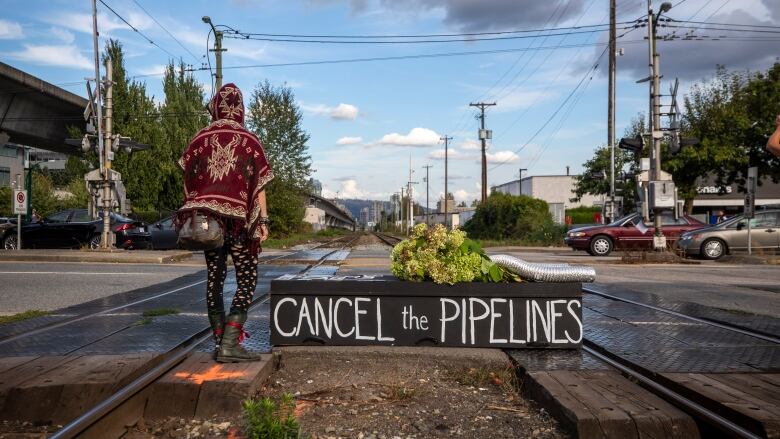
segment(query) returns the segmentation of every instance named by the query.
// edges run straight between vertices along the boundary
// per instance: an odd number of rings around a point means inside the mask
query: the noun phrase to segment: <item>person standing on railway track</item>
[[[223,229],[225,240],[223,247],[205,252],[207,267],[207,309],[216,344],[216,361],[231,362],[260,360],[260,355],[246,350],[241,344],[246,334],[243,328],[256,286],[258,257],[262,244],[269,236],[265,187],[274,177],[259,139],[244,127],[244,105],[241,91],[236,85],[229,83],[220,87],[208,106],[213,122],[195,135],[179,161],[184,173],[185,204],[178,212],[176,221],[179,226],[195,211],[217,220]],[[232,256],[237,280],[237,289],[228,314],[224,310],[223,289],[227,271],[227,254]]]

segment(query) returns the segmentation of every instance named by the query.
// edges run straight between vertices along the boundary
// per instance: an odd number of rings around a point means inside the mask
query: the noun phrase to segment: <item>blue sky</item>
[[[553,35],[532,31],[532,38],[416,44],[317,44],[224,39],[225,82],[235,82],[248,94],[262,80],[291,87],[304,114],[303,127],[312,136],[309,144],[316,175],[330,196],[386,199],[408,180],[410,155],[416,181],[415,198],[425,203],[424,165],[431,164],[431,199],[443,193],[443,146],[437,139],[446,134],[454,137],[450,147],[449,186],[458,201],[479,198],[480,171],[476,111],[467,104],[480,100],[498,103],[487,111],[487,124],[494,136],[488,150],[489,186],[517,178],[518,168],[528,168],[524,175],[564,174],[568,165],[575,174],[597,146],[606,143],[607,57],[601,57],[608,32],[588,32]],[[291,0],[287,1],[235,0],[228,1],[104,0],[109,6],[164,49],[197,68],[203,64],[208,27],[200,18],[208,14],[214,23],[253,33],[322,35],[396,35],[489,32],[603,24],[608,22],[608,0]],[[0,60],[84,96],[83,78],[92,76],[91,2],[56,0],[4,0],[0,29]],[[719,63],[732,70],[767,69],[778,57],[777,41],[726,39],[718,41],[677,41],[660,43],[663,89],[668,90],[670,78],[680,77],[683,92],[694,82],[710,77]],[[647,75],[647,51],[644,28],[628,32],[617,44],[626,54],[618,58],[617,137],[636,114],[647,109],[647,85],[634,83]],[[767,25],[780,23],[780,3],[776,0],[676,0],[668,16],[682,20]],[[124,43],[128,73],[146,82],[151,93],[162,96],[160,71],[171,57],[134,32],[98,2],[101,47],[109,36]],[[314,61],[500,50],[510,50],[499,53],[321,65],[246,67],[250,66]],[[632,21],[646,13],[647,1],[618,0],[618,22]],[[197,71],[196,76],[211,92],[209,71]],[[677,29],[708,34],[708,24],[695,29]]]

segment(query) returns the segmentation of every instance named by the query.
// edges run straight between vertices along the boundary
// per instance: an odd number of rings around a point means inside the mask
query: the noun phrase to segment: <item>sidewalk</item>
[[[156,251],[148,250],[115,250],[106,251],[43,249],[22,250],[0,250],[0,262],[16,261],[33,262],[72,262],[95,263],[125,263],[148,264],[168,264],[191,258],[194,252],[181,250]]]

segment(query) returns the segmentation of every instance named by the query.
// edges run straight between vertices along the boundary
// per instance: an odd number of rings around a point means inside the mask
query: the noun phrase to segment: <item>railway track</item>
[[[392,247],[396,245],[399,242],[403,240],[403,238],[379,232],[372,232],[376,237],[386,244]]]
[[[201,330],[191,335],[172,349],[158,357],[156,361],[157,365],[100,402],[50,436],[58,439],[77,437],[89,430],[91,426],[112,413],[121,413],[121,406],[133,398],[191,355],[199,345],[211,339],[211,327],[205,326]],[[303,274],[318,267],[332,255],[337,252],[347,249],[359,239],[360,234],[340,237],[317,246],[317,248],[343,243],[323,255],[298,273]],[[271,295],[267,293],[254,299],[249,311],[269,301]],[[64,327],[67,322],[43,328],[40,331]],[[82,316],[78,320],[84,319],[103,312]],[[119,419],[111,422],[124,422]]]
[[[768,436],[761,425],[757,425],[727,406],[695,392],[681,390],[681,386],[670,379],[664,377],[662,373],[604,347],[598,341],[584,337],[582,350],[616,369],[626,376],[634,380],[648,390],[687,413],[699,422],[703,423],[720,433],[733,437],[750,438],[761,438]],[[659,313],[699,325],[703,325],[754,338],[771,345],[780,345],[780,339],[774,336],[744,328],[736,325],[714,321],[686,314],[670,309],[609,294],[591,286],[583,286],[584,295],[592,295]]]

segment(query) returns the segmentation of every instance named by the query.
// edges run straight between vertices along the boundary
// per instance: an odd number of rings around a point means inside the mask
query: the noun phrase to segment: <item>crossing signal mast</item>
[[[112,169],[113,154],[123,148],[129,153],[135,150],[144,149],[149,146],[133,142],[128,138],[112,132],[113,96],[113,71],[111,58],[107,57],[105,62],[106,76],[101,80],[100,72],[96,0],[92,0],[93,20],[93,40],[95,75],[95,86],[94,95],[88,78],[87,83],[88,104],[84,112],[87,133],[80,139],[66,139],[66,144],[81,147],[84,153],[94,150],[98,155],[99,168],[89,172],[84,176],[91,199],[90,211],[94,219],[97,215],[98,207],[103,211],[103,225],[101,237],[101,249],[109,249],[113,244],[114,235],[110,229],[110,212],[117,206],[122,211],[126,211],[125,192],[120,173]],[[105,117],[102,115],[105,105]]]

